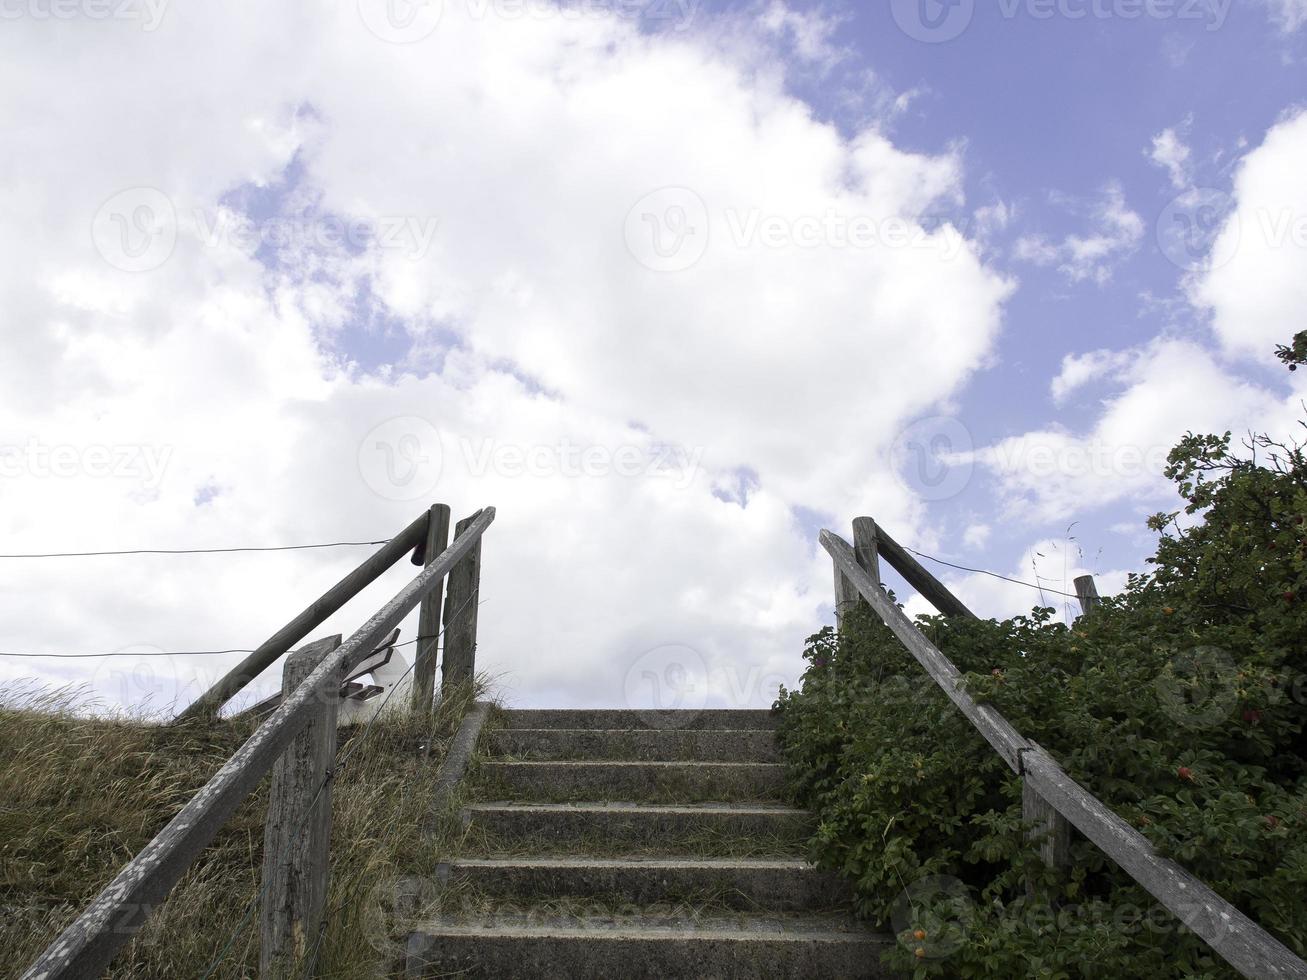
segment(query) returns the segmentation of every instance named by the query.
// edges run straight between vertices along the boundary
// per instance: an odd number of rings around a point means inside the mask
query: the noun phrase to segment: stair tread
[[[652,761],[617,759],[576,759],[544,760],[532,759],[492,758],[484,762],[485,766],[508,766],[546,768],[563,766],[598,769],[609,768],[659,768],[663,769],[686,768],[700,769],[713,768],[736,768],[740,769],[763,768],[772,771],[783,770],[783,764],[770,762],[693,760],[681,761]]]
[[[571,855],[567,856],[534,855],[525,857],[475,857],[459,858],[448,862],[452,867],[503,868],[605,868],[725,870],[741,869],[760,870],[780,870],[823,873],[802,858],[724,858],[654,857],[636,856],[607,858]]]
[[[635,726],[633,727],[609,728],[508,727],[496,730],[496,734],[507,733],[538,734],[542,733],[559,734],[576,734],[580,733],[602,735],[606,734],[615,736],[629,734],[633,732],[645,734],[694,735],[710,735],[715,736],[745,733],[775,735],[774,729],[754,727],[736,728],[675,728],[661,729]]]
[[[574,811],[604,813],[645,813],[649,814],[689,812],[707,814],[727,813],[740,814],[772,814],[807,817],[808,811],[774,803],[716,803],[650,804],[645,803],[592,801],[561,803],[494,801],[468,804],[464,809],[470,811],[510,810],[519,811],[564,812]]]
[[[501,710],[499,718],[509,728],[544,728],[653,730],[658,731],[717,730],[731,727],[755,730],[768,730],[776,728],[777,718],[769,709],[734,709],[712,708],[690,709],[588,708],[517,708]]]
[[[685,730],[538,728],[504,728],[490,732],[488,745],[491,755],[517,759],[547,760],[640,761],[735,761],[780,762],[775,732],[767,729],[691,729]]]
[[[570,916],[564,915],[543,916],[514,914],[438,916],[417,925],[414,932],[452,936],[514,935],[557,939],[688,938],[756,940],[761,939],[787,939],[809,942],[822,939],[844,941],[854,938],[883,943],[888,938],[848,915],[828,916],[804,914],[762,916],[745,912],[731,916],[700,917],[689,915]]]

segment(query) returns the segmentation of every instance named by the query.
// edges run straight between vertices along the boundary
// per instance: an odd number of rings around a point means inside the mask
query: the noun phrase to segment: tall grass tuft
[[[121,867],[151,839],[255,729],[252,720],[225,720],[167,726],[145,717],[95,717],[91,700],[81,690],[25,687],[0,694],[0,974],[16,976],[79,914]],[[440,762],[465,712],[484,685],[445,698],[431,716],[412,716],[404,710],[387,710],[371,724],[341,728],[338,758],[347,760],[335,780],[327,925],[316,941],[308,971],[322,977],[386,976],[393,968],[404,937],[389,934],[394,921],[385,912],[385,901],[406,878],[430,876],[441,847],[440,834],[456,832],[456,822],[429,813]],[[199,977],[222,955],[213,976],[234,978],[258,974],[258,895],[268,783],[267,779],[238,810],[144,928],[115,958],[109,976],[128,978]],[[398,691],[392,708],[408,704]],[[422,833],[430,823],[436,836]]]

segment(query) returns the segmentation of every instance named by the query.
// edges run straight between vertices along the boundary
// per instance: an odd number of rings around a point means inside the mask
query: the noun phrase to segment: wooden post
[[[877,526],[874,520],[868,517],[859,517],[853,521],[853,541],[856,559],[858,563],[877,585],[881,584],[879,565],[879,535]]]
[[[834,564],[835,609],[837,630],[843,631],[844,617],[849,609],[853,609],[860,600],[859,594],[848,578],[842,572],[838,564]]]
[[[260,922],[260,978],[282,977],[301,965],[316,942],[323,921],[328,881],[332,799],[331,783],[328,777],[335,764],[340,678],[330,678],[315,695],[316,707],[307,726],[300,731],[274,766],[265,829],[263,868],[263,895]],[[341,645],[339,634],[306,646],[288,657],[283,674],[283,695],[287,698],[329,653]]]
[[[877,527],[873,519],[866,517],[859,517],[853,521],[853,533],[855,552],[858,563],[878,586],[881,581],[879,570],[879,553]],[[860,603],[866,604],[855,587],[836,565],[834,572],[837,628],[842,629],[844,616],[850,608]]]
[[[1028,781],[1023,780],[1022,815],[1025,821],[1032,824],[1029,834],[1032,840],[1038,840],[1041,858],[1046,865],[1055,869],[1064,869],[1070,865],[1070,843],[1071,825],[1055,808],[1045,801]],[[1027,888],[1029,894],[1035,895],[1037,890],[1033,882],[1028,881]]]
[[[1084,615],[1089,615],[1100,600],[1093,575],[1085,575],[1075,579],[1075,586],[1078,598]]]
[[[412,711],[417,712],[429,712],[433,704],[443,592],[443,581],[437,580],[420,605],[418,629],[412,687]],[[451,510],[445,503],[431,506],[424,552],[425,564],[433,562],[447,548]]]
[[[471,681],[475,675],[475,657],[481,557],[481,543],[479,539],[474,546],[449,573],[443,614],[445,649],[442,670],[442,690],[448,690],[453,685]],[[478,515],[474,515],[457,522],[455,540],[462,536]]]

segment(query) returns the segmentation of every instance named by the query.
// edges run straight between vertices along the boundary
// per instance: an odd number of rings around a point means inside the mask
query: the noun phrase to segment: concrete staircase
[[[502,727],[488,733],[492,757],[478,775],[481,800],[462,811],[468,834],[464,855],[440,866],[441,888],[459,900],[410,935],[405,966],[409,977],[632,978],[705,977],[887,977],[879,958],[890,938],[868,932],[846,913],[847,894],[839,881],[808,866],[801,854],[812,825],[808,814],[783,804],[783,777],[768,711],[641,712],[613,710],[502,711]]]

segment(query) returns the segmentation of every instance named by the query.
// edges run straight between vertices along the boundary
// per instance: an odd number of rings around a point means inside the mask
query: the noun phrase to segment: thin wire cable
[[[230,649],[210,651],[171,651],[140,652],[120,651],[105,653],[72,654],[44,653],[22,653],[0,652],[0,657],[22,658],[85,659],[123,656],[130,657],[181,657],[252,653],[252,649]],[[956,564],[905,546],[905,550],[916,556],[956,570],[985,575],[1010,583],[1037,590],[1043,599],[1045,592],[1078,600],[1078,595],[1049,587],[1012,578],[992,571]],[[425,639],[436,637],[420,637],[394,645],[398,648],[411,645]]]
[[[1045,591],[1070,598],[1078,598],[1077,595],[1050,588],[1046,589],[1042,586],[1016,579],[987,570],[969,567],[952,563],[904,546],[905,550],[919,557],[953,569],[990,576],[1011,583],[1038,590],[1042,593]]]
[[[346,746],[347,750],[336,762],[335,766],[322,781],[298,823],[291,833],[292,838],[301,833],[326,787],[332,782],[345,767],[345,763],[362,741],[366,740],[372,726],[381,715],[392,694],[416,666],[416,658],[405,672],[390,688],[378,709],[364,724],[363,731]],[[219,953],[206,969],[200,980],[208,980],[230,952],[237,938],[251,920],[270,883],[265,879],[251,898],[240,920]],[[464,602],[452,619],[456,619],[476,597],[476,593]],[[438,638],[445,633],[450,623],[446,623],[433,638]],[[408,645],[431,637],[420,637],[395,646]]]
[[[390,539],[374,541],[350,541],[332,542],[298,545],[184,549],[139,549],[79,552],[0,554],[0,559],[32,559],[142,555],[178,555],[293,551],[345,547],[377,546],[389,543]]]
[[[16,653],[0,651],[0,657],[74,659],[84,659],[114,657],[179,657],[233,654],[249,654],[255,650],[242,648],[207,651],[119,651],[103,653],[64,654],[56,653]],[[441,634],[430,636],[424,636],[392,645],[396,648],[408,646],[423,640],[435,638]]]
[[[58,653],[28,653],[0,652],[0,657],[29,658],[84,659],[114,657],[182,657],[253,653],[252,649],[230,649],[228,650],[198,651],[144,651],[140,652],[122,651],[103,653],[62,654]]]

